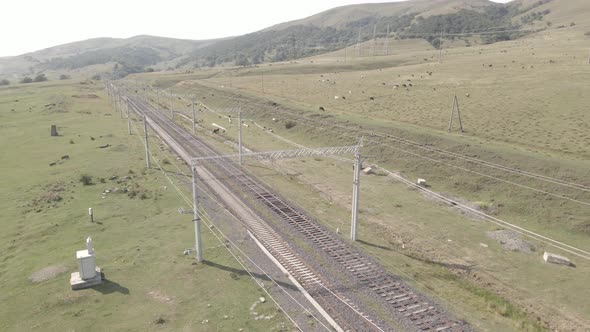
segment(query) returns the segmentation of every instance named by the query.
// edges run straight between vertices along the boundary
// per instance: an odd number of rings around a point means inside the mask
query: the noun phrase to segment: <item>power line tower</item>
[[[200,221],[201,221],[198,210],[197,180],[199,173],[203,172],[207,172],[205,164],[214,161],[229,161],[237,159],[266,160],[274,160],[294,158],[299,158],[348,154],[354,153],[356,160],[360,160],[359,144],[352,146],[327,147],[323,148],[306,148],[291,150],[256,152],[234,155],[223,155],[193,158],[189,160],[192,171],[193,209],[193,218],[195,229],[195,248],[198,262],[202,260]],[[358,179],[360,174],[355,174],[355,185],[354,189],[356,194],[353,194],[356,199],[353,203],[353,221],[354,233],[351,233],[352,239],[356,241],[356,217],[358,214],[358,189],[359,183]],[[355,167],[360,170],[360,163],[355,163]]]
[[[386,56],[389,54],[389,38],[390,30],[390,26],[388,23],[387,28],[387,30],[385,38],[384,52]]]
[[[443,32],[442,29],[440,34],[439,41],[439,63],[442,63],[443,47]]]
[[[361,32],[362,28],[363,27],[359,26],[358,42],[357,43],[358,55],[359,59],[361,56]]]
[[[373,31],[373,47],[372,54],[374,59],[376,55],[376,30],[377,26],[375,23]]]
[[[456,93],[455,94],[453,100],[453,104],[450,116],[448,131],[450,133],[452,129],[453,122],[455,111],[456,110],[460,127],[461,132],[465,132],[464,131],[462,124],[461,114],[460,112],[458,99]]]

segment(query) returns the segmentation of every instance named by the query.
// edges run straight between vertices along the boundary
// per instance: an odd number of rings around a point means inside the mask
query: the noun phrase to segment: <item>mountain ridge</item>
[[[581,13],[590,6],[582,0],[516,0],[506,4],[495,3],[488,0],[410,0],[403,2],[359,4],[337,7],[297,20],[285,22],[245,35],[207,40],[180,39],[147,35],[139,35],[128,38],[101,37],[59,45],[17,56],[0,58],[0,76],[29,75],[46,71],[64,71],[97,65],[118,64],[123,74],[153,68],[157,70],[180,68],[193,68],[202,66],[231,65],[243,66],[268,62],[284,61],[333,51],[372,39],[383,37],[388,33],[391,38],[408,38],[412,36],[425,39],[438,48],[438,38],[434,36],[443,31],[450,34],[464,31],[483,30],[496,26],[503,26],[514,29],[522,27],[541,29],[549,28],[545,16],[558,23],[569,23],[567,15],[576,16],[578,21],[590,26],[590,19],[583,19]],[[482,39],[486,43],[522,37],[523,34],[498,34]]]

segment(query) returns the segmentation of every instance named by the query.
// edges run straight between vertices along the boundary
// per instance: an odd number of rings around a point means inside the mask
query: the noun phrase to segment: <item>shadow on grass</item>
[[[117,292],[125,295],[129,295],[130,292],[128,288],[122,286],[116,282],[106,279],[104,279],[102,284],[94,286],[91,288],[103,294],[109,294]]]
[[[227,271],[233,273],[238,276],[249,276],[248,272],[244,270],[230,267],[209,261],[203,259],[203,264],[212,267]],[[275,279],[276,283],[282,287],[292,290],[298,291],[298,289],[295,285],[281,281]],[[254,277],[261,280],[272,282],[270,278],[266,275],[253,272],[250,272]]]
[[[363,240],[357,239],[357,241],[363,244],[380,249],[389,251],[393,251],[394,250],[388,247],[371,243],[367,242]]]

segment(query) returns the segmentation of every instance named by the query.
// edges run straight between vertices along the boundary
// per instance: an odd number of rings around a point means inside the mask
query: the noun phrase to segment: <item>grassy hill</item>
[[[214,110],[240,106],[250,126],[242,128],[244,145],[255,151],[293,149],[297,144],[316,147],[354,144],[364,134],[367,165],[379,165],[412,181],[426,177],[431,189],[457,202],[463,202],[498,218],[588,251],[590,193],[482,165],[429,149],[432,147],[590,187],[589,134],[587,83],[590,78],[585,18],[587,3],[555,1],[530,8],[531,2],[512,4],[524,7],[521,16],[549,10],[542,18],[523,27],[552,26],[523,38],[473,47],[460,46],[460,41],[445,41],[441,63],[438,50],[422,38],[390,40],[388,56],[383,54],[383,37],[376,42],[377,55],[372,57],[373,41],[307,58],[257,66],[203,69],[189,73],[159,73],[133,76],[133,80],[145,80],[159,88],[195,96]],[[497,225],[483,222],[394,181],[381,172],[375,176],[362,175],[360,229],[361,247],[382,258],[381,262],[395,273],[413,277],[422,289],[449,304],[450,309],[482,331],[584,331],[590,326],[587,281],[589,261],[527,238],[534,246],[534,252],[513,251],[489,236],[501,230]],[[351,166],[326,158],[279,162],[273,170],[258,167],[257,171],[269,184],[300,205],[330,229],[339,229],[345,238],[349,235]],[[459,100],[465,133],[447,131],[454,94]],[[575,260],[576,268],[548,265],[541,259],[544,251],[561,253]],[[199,112],[198,119],[205,129],[199,137],[218,137],[207,134],[220,119],[216,113]],[[218,139],[236,140],[238,129],[228,124],[228,132]],[[378,138],[379,132],[392,135],[391,139]],[[508,303],[497,303],[494,295],[504,299]],[[578,7],[578,15],[567,4]],[[262,128],[273,128],[272,134]],[[513,20],[523,22],[518,15]]]
[[[111,63],[111,67],[116,63],[125,67],[131,72],[136,72],[153,65],[180,57],[184,54],[188,54],[201,47],[210,45],[213,41],[197,41],[142,35],[126,39],[110,38],[96,38],[57,46],[13,57],[0,58],[0,75],[32,74],[39,71],[54,70],[71,70],[96,65]]]
[[[403,2],[352,5],[334,8],[303,19],[283,23],[252,33],[240,36],[206,41],[185,40],[142,35],[126,39],[98,38],[62,45],[14,57],[0,58],[0,78],[10,77],[17,82],[20,77],[48,71],[62,72],[86,68],[95,72],[112,73],[115,68],[118,76],[144,71],[150,68],[157,70],[186,69],[224,65],[246,66],[297,59],[341,50],[376,39],[424,39],[437,49],[440,45],[439,33],[445,33],[444,41],[449,45],[463,45],[485,44],[521,38],[531,32],[547,29],[555,29],[578,25],[578,30],[590,26],[590,16],[584,14],[590,10],[590,3],[582,0],[516,0],[506,4],[500,4],[485,0],[410,0]],[[474,31],[498,31],[498,29],[512,31],[470,35],[464,33]],[[513,32],[520,29],[524,32]]]

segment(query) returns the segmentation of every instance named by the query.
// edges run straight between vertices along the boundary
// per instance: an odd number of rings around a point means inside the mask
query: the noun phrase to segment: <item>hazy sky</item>
[[[296,0],[290,1],[268,0],[243,0],[237,1],[215,0],[169,0],[163,1],[141,0],[101,0],[95,1],[73,0],[7,0],[0,3],[1,22],[0,37],[0,56],[17,55],[65,43],[97,37],[110,37],[125,38],[141,34],[190,39],[209,39],[243,34],[256,31],[278,23],[306,17],[334,7],[350,4],[372,2],[389,2],[393,0]],[[507,2],[511,0],[492,0],[498,2]]]

